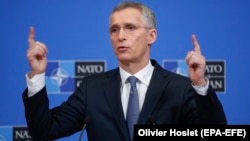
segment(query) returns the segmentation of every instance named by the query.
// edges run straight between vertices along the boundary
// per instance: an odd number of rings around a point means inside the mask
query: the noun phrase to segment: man
[[[46,90],[44,74],[46,69],[47,61],[46,55],[48,51],[45,44],[34,40],[34,28],[30,27],[30,32],[28,40],[29,44],[27,55],[28,60],[31,70],[26,76],[28,87],[23,93],[23,97],[27,122],[30,133],[34,140],[52,140],[71,135],[81,130],[84,124],[85,117],[90,117],[86,127],[87,135],[89,141],[130,141],[133,136],[127,123],[128,120],[127,113],[129,105],[129,97],[130,85],[127,79],[130,76],[135,76],[137,80],[136,84],[139,101],[139,116],[134,124],[225,124],[227,123],[223,108],[215,93],[209,84],[209,80],[205,76],[205,59],[201,52],[199,44],[194,35],[192,35],[192,39],[194,50],[189,52],[186,57],[190,79],[176,74],[163,69],[155,60],[150,59],[150,52],[152,44],[155,42],[157,35],[155,17],[152,11],[143,4],[134,2],[124,2],[115,7],[110,17],[110,37],[113,49],[119,63],[119,67],[101,74],[93,75],[83,78],[82,83],[68,99],[59,106],[49,110],[49,102]]]

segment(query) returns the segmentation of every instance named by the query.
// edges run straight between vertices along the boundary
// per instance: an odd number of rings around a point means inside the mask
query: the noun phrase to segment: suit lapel
[[[155,107],[159,101],[160,98],[162,93],[163,93],[164,89],[167,85],[169,82],[168,78],[167,80],[167,75],[165,71],[154,61],[151,63],[153,64],[155,68],[149,85],[148,90],[147,89],[145,100],[139,117],[138,124],[143,124],[148,123],[151,117],[150,116]]]
[[[106,79],[105,79],[103,84],[106,97],[107,97],[107,101],[111,110],[118,127],[118,128],[125,139],[126,140],[128,140],[129,134],[127,128],[126,120],[125,120],[123,111],[121,101],[120,84],[121,80],[119,72],[119,69],[115,69],[113,72],[109,73],[108,74]]]

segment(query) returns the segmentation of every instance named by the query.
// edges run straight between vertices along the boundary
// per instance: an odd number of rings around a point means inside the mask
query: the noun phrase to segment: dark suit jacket
[[[89,115],[90,120],[87,124],[86,131],[87,131],[88,141],[129,141],[129,134],[122,108],[120,89],[120,82],[121,80],[118,68],[101,74],[93,75],[84,78],[81,85],[68,99],[59,106],[49,110],[49,101],[47,96],[46,87],[45,87],[35,95],[27,99],[27,88],[23,94],[23,99],[25,107],[25,113],[29,130],[31,135],[34,140],[51,140],[70,135],[82,129],[84,118]],[[222,106],[213,90],[209,86],[208,95],[206,96],[201,96],[196,93],[191,85],[190,79],[168,71],[163,68],[152,59],[152,63],[155,68],[146,95],[144,104],[139,117],[138,124],[149,124],[153,123],[160,124],[226,124],[226,118]]]

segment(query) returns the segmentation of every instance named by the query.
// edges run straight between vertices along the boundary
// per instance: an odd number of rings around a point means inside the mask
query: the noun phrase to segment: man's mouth
[[[120,46],[116,49],[119,51],[126,51],[129,47],[124,46]]]

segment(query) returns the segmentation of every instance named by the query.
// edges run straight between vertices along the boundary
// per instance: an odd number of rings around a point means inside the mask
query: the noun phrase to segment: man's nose
[[[119,40],[124,40],[126,36],[126,32],[125,32],[124,28],[120,28],[120,30],[118,32],[118,36]]]

